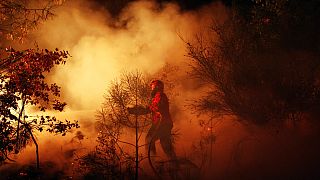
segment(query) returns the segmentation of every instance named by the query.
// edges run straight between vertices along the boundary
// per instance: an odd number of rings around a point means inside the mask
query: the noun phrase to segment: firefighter
[[[162,81],[158,80],[155,80],[150,83],[151,91],[151,95],[152,99],[150,105],[146,108],[145,113],[152,113],[152,123],[151,127],[148,132],[145,139],[147,145],[145,150],[148,152],[150,147],[150,153],[155,156],[156,152],[155,141],[160,140],[161,147],[167,156],[171,159],[175,159],[176,157],[174,150],[171,134],[171,129],[172,131],[173,124],[169,110],[169,102],[167,97],[164,91],[164,85]],[[130,114],[142,114],[143,110],[134,108],[128,108]]]

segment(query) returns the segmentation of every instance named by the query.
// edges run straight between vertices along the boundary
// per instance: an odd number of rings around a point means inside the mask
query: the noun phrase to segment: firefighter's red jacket
[[[159,123],[157,122],[161,121],[161,123],[172,123],[172,121],[169,110],[169,102],[167,97],[165,93],[161,92],[157,92],[152,99],[152,101],[149,107],[150,110],[152,114],[152,120],[154,124]]]

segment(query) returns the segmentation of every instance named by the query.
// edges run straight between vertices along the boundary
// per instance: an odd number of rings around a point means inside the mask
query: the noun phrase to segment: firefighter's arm
[[[160,113],[160,104],[161,98],[160,94],[156,94],[154,98],[153,98],[150,106],[149,107],[150,111],[155,112],[153,113],[158,112]]]
[[[154,113],[154,117],[155,117],[159,120],[161,121],[162,117],[162,115],[160,111],[160,110],[161,95],[160,94],[156,94],[152,101],[152,102],[149,108],[150,108],[150,111]]]

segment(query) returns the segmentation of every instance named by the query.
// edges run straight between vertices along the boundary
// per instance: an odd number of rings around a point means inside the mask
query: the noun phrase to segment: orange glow
[[[55,168],[70,172],[73,166],[78,166],[72,162],[72,154],[76,152],[79,157],[94,149],[99,132],[95,129],[96,111],[99,110],[110,83],[124,71],[138,70],[150,76],[161,73],[166,64],[178,67],[166,74],[169,81],[174,82],[173,95],[169,96],[170,110],[174,124],[174,130],[178,130],[178,136],[175,146],[178,157],[187,157],[204,169],[205,179],[242,179],[247,173],[254,176],[245,179],[256,179],[254,172],[258,175],[281,174],[281,171],[298,172],[301,166],[310,162],[318,162],[319,158],[312,157],[317,151],[304,152],[303,145],[313,146],[318,138],[314,141],[307,142],[302,138],[319,136],[313,132],[319,132],[311,123],[302,121],[298,126],[292,121],[286,121],[282,132],[275,127],[267,127],[263,128],[249,124],[244,124],[235,117],[227,116],[217,120],[207,127],[198,125],[200,118],[206,120],[210,118],[205,114],[196,117],[185,105],[192,100],[198,100],[211,87],[201,84],[199,80],[190,78],[190,72],[184,40],[191,41],[197,33],[202,32],[204,37],[208,36],[205,32],[213,21],[225,21],[228,9],[218,2],[194,11],[182,11],[177,4],[171,3],[163,4],[162,8],[155,0],[136,0],[128,4],[117,18],[112,18],[108,11],[100,7],[93,6],[91,0],[70,0],[55,11],[56,16],[42,25],[32,34],[30,43],[24,46],[33,47],[34,40],[42,48],[68,50],[72,58],[67,59],[67,64],[54,70],[48,77],[62,87],[62,98],[67,104],[65,111],[56,115],[58,119],[79,120],[81,128],[69,133],[64,137],[56,136],[46,133],[37,134],[39,145],[41,162],[52,161],[57,164]],[[35,158],[34,146],[30,146],[12,158],[22,164],[33,163]],[[131,142],[133,135],[125,131],[122,139]],[[160,156],[164,155],[158,141],[156,145]],[[145,132],[138,144],[144,145]],[[262,22],[270,25],[271,19],[265,18]],[[146,161],[142,161],[141,167],[149,166]],[[81,138],[75,138],[78,130]],[[21,172],[19,176],[26,176],[26,172]],[[144,153],[144,149],[140,148],[139,153]],[[26,111],[35,111],[33,108]],[[301,139],[297,139],[299,134]],[[167,87],[165,83],[165,92]]]
[[[172,114],[175,128],[180,130],[181,136],[176,145],[177,153],[181,156],[189,151],[193,142],[199,139],[201,129],[198,125],[196,117],[189,112],[183,110],[186,100],[200,97],[206,87],[202,87],[189,77],[185,45],[179,36],[187,40],[192,39],[199,30],[207,28],[212,20],[212,16],[223,19],[225,8],[220,4],[215,4],[193,12],[182,12],[176,4],[168,3],[160,11],[155,1],[137,1],[132,3],[123,11],[118,20],[112,19],[106,10],[90,8],[90,1],[68,1],[65,5],[56,11],[57,16],[41,25],[33,35],[40,48],[57,48],[70,51],[72,58],[68,59],[66,65],[55,70],[50,76],[52,80],[62,87],[62,97],[68,104],[65,111],[56,115],[59,119],[79,120],[84,139],[80,143],[72,141],[75,133],[70,133],[65,137],[49,135],[45,133],[38,135],[40,151],[40,162],[52,160],[62,168],[64,164],[71,164],[70,159],[66,158],[64,153],[74,150],[75,147],[80,149],[78,156],[93,149],[98,132],[94,129],[95,113],[103,101],[103,96],[112,80],[118,77],[122,71],[140,70],[144,73],[152,75],[161,70],[167,64],[178,66],[179,70],[169,73],[169,79],[177,82],[174,92],[178,94],[174,99],[170,99]],[[24,151],[16,158],[22,163],[32,162],[34,158],[34,145]],[[227,150],[222,147],[215,151],[223,153]],[[227,156],[221,156],[220,163],[227,159]],[[140,145],[144,144],[143,138]],[[213,130],[208,127],[208,131]]]

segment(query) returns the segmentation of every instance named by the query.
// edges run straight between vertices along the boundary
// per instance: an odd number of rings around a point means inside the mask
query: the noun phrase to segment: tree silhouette
[[[55,7],[59,5],[64,1],[56,0],[48,0],[42,1],[37,4],[33,4],[29,1],[23,0],[2,0],[0,3],[0,40],[9,39],[13,40],[16,39],[22,41],[30,30],[34,29],[37,25],[53,16],[53,11]]]
[[[138,179],[138,169],[140,169],[139,164],[145,157],[140,153],[139,155],[139,148],[145,146],[139,144],[142,134],[145,130],[146,126],[150,124],[149,115],[129,115],[127,108],[132,107],[137,105],[142,106],[147,106],[149,102],[149,85],[146,77],[145,77],[139,72],[134,73],[123,73],[119,80],[113,81],[107,93],[104,98],[105,100],[100,110],[97,114],[97,129],[99,133],[97,140],[98,144],[95,151],[88,154],[82,157],[78,160],[79,168],[85,170],[84,172],[85,176],[102,176],[105,178],[133,178]]]
[[[23,42],[30,31],[34,29],[40,24],[45,21],[54,16],[54,8],[62,4],[65,0],[48,0],[42,1],[36,5],[31,3],[30,1],[22,0],[2,0],[0,3],[0,58],[2,58],[6,55],[2,54],[4,49],[7,45],[1,43],[8,41],[6,40],[11,40],[18,41],[21,43]],[[15,62],[20,59],[15,59],[12,61],[6,61],[5,59],[1,59],[0,64],[0,73],[7,68],[8,64]]]
[[[306,2],[296,1],[278,1],[266,0],[264,1],[254,1],[249,7],[247,3],[233,5],[229,18],[223,23],[213,23],[209,36],[198,35],[193,42],[187,43],[188,55],[192,61],[195,74],[200,78],[205,80],[212,88],[208,95],[197,101],[196,108],[203,111],[212,112],[216,115],[236,115],[240,119],[257,124],[263,124],[267,122],[281,122],[286,119],[299,119],[303,113],[313,114],[319,105],[319,96],[320,88],[318,83],[320,66],[319,55],[319,48],[316,44],[319,40],[319,35],[315,33],[318,25],[313,24],[319,21],[319,12],[315,6],[319,3],[315,1]]]
[[[34,133],[36,131],[41,132],[45,130],[51,133],[64,135],[69,130],[74,127],[78,128],[79,127],[77,122],[74,123],[67,120],[65,122],[58,120],[54,117],[43,115],[40,116],[36,114],[27,111],[26,107],[37,107],[41,112],[50,109],[62,112],[67,103],[59,101],[60,92],[60,88],[56,83],[50,84],[47,83],[46,75],[51,71],[54,66],[66,63],[65,59],[69,57],[68,51],[60,51],[57,49],[53,51],[28,49],[23,51],[17,51],[13,49],[7,49],[5,52],[7,56],[2,60],[11,62],[18,61],[17,63],[11,63],[7,66],[6,70],[1,73],[0,78],[1,83],[0,88],[0,151],[0,161],[10,160],[10,154],[14,153],[16,154],[31,141],[36,145],[37,168],[39,168],[40,161],[38,151],[38,145]]]
[[[76,160],[77,164],[76,169],[77,172],[83,172],[81,176],[93,178],[103,177],[105,179],[124,179],[128,178],[133,179],[153,179],[156,174],[158,178],[167,179],[193,179],[199,176],[199,168],[187,158],[180,158],[167,160],[157,156],[147,156],[148,151],[141,153],[140,149],[146,145],[139,143],[143,133],[151,123],[151,119],[150,115],[142,113],[150,103],[150,95],[149,78],[143,75],[139,72],[124,72],[118,80],[113,81],[107,92],[102,108],[97,112],[97,119],[96,128],[99,133],[97,140],[98,145],[96,146],[95,150],[81,157]],[[159,73],[154,76],[164,78],[168,85],[169,93],[171,97],[176,95],[171,91],[174,87],[174,82],[170,81],[166,76],[167,70],[174,68],[168,65]],[[149,158],[149,163],[154,169],[152,175],[140,166],[140,163]],[[133,114],[129,114],[128,107],[135,107],[130,110],[137,112]],[[177,129],[172,132],[173,139],[177,137]],[[139,113],[141,111],[141,115],[134,115]]]

